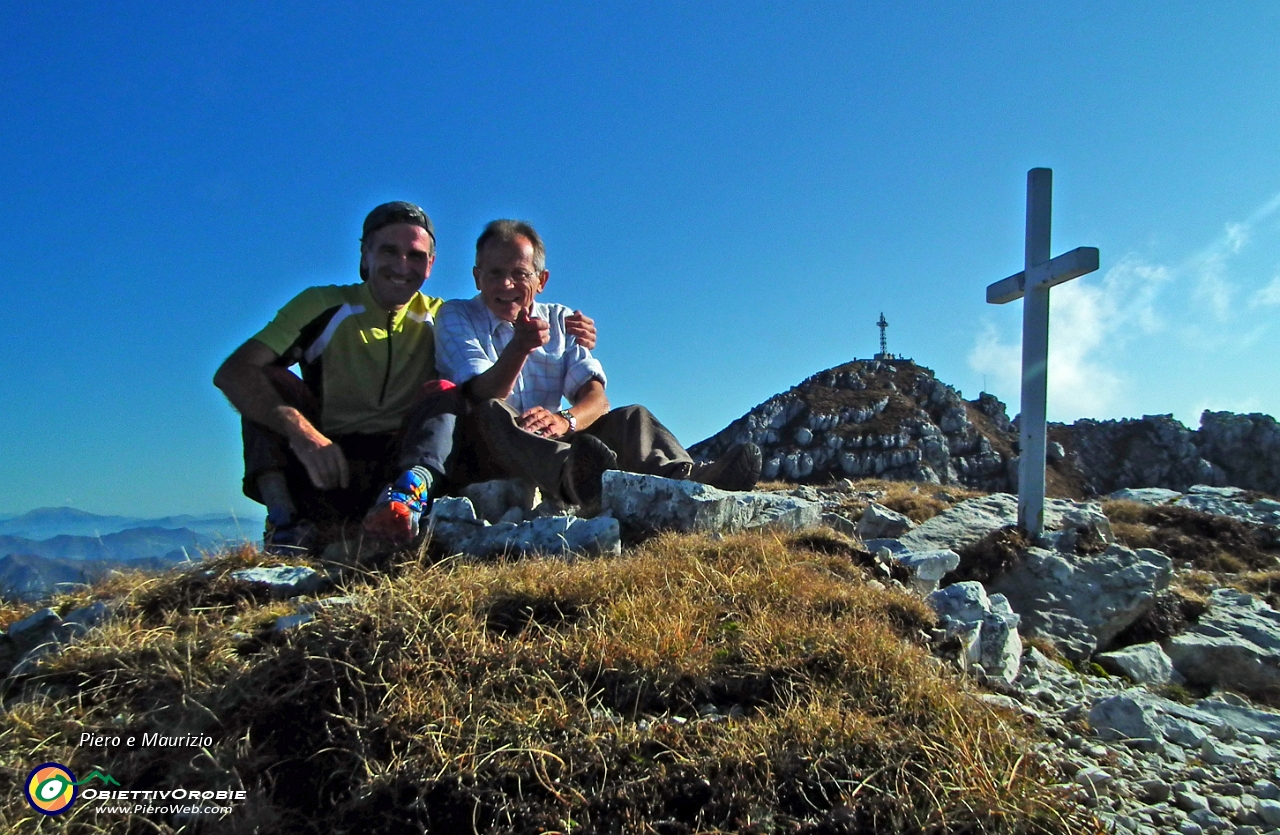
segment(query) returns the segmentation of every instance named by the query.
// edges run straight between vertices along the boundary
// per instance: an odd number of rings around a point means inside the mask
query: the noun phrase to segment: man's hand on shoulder
[[[513,324],[514,332],[512,343],[526,355],[541,347],[550,341],[550,325],[546,320],[530,316],[528,309],[522,308]]]
[[[304,421],[304,425],[289,434],[290,446],[304,466],[314,486],[322,490],[348,487],[350,480],[349,466],[341,447],[317,430],[309,423]]]
[[[565,318],[565,329],[567,334],[574,337],[579,345],[588,350],[595,350],[597,331],[594,324],[594,320],[584,314],[579,310],[575,310]]]

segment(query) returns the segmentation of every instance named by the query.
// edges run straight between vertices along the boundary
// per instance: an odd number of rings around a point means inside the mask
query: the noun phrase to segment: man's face
[[[362,247],[362,261],[370,291],[375,301],[387,311],[397,310],[409,302],[429,276],[434,260],[431,237],[423,227],[407,223],[399,223],[386,226],[374,232]]]
[[[487,308],[499,319],[513,323],[522,308],[529,309],[536,295],[542,291],[549,277],[549,271],[536,272],[534,268],[532,242],[522,236],[517,236],[512,242],[490,241],[478,254],[473,273],[477,287]]]

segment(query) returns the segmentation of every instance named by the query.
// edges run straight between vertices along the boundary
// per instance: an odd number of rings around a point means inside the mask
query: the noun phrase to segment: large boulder
[[[1191,628],[1167,641],[1166,648],[1175,668],[1192,684],[1228,687],[1252,694],[1273,696],[1280,693],[1280,614],[1251,595],[1231,589],[1217,589],[1210,596],[1209,608]]]
[[[603,475],[602,511],[618,520],[625,529],[641,533],[662,530],[686,532],[735,532],[767,526],[793,530],[819,525],[822,517],[822,504],[796,497],[771,493],[723,491],[700,483],[610,470]]]
[[[975,543],[994,531],[1017,523],[1017,496],[1005,493],[996,493],[963,502],[917,526],[899,538],[905,547],[913,551],[923,551],[947,548],[958,550]],[[1088,529],[1105,543],[1113,541],[1110,525],[1097,502],[1079,502],[1049,498],[1044,505],[1045,527],[1047,531]]]
[[[1098,554],[1065,554],[1040,548],[1029,548],[1014,567],[988,584],[991,590],[1005,595],[1030,632],[1056,641],[1066,654],[1078,660],[1088,656],[1096,648],[1106,649],[1117,635],[1149,611],[1156,593],[1167,587],[1172,575],[1172,561],[1161,552],[1150,549],[1132,550],[1114,543]]]

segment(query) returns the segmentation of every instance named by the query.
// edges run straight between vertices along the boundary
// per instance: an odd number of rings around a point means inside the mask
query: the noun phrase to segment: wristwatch
[[[567,420],[570,432],[576,432],[577,428],[577,421],[575,416],[567,408],[558,412],[557,414]]]

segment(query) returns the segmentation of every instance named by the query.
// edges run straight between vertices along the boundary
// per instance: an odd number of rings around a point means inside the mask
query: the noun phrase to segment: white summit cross
[[[1043,532],[1044,522],[1049,288],[1099,269],[1099,249],[1091,247],[1080,247],[1050,260],[1052,188],[1052,170],[1036,167],[1028,172],[1026,222],[1025,271],[989,285],[985,294],[988,303],[1000,305],[1023,297],[1022,363],[1018,524],[1033,537]]]

